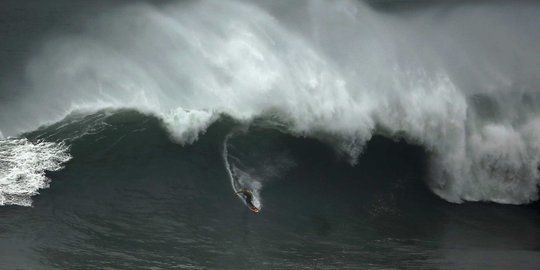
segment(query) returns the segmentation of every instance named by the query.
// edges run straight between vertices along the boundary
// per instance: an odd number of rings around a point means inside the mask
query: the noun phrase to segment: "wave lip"
[[[62,143],[47,142],[39,141],[34,143],[24,138],[20,139],[9,138],[4,140],[0,140],[0,205],[10,205],[31,206],[32,202],[31,197],[39,193],[38,189],[48,188],[50,180],[45,175],[45,171],[56,171],[63,168],[63,164],[71,159],[71,157],[68,152],[69,147]]]

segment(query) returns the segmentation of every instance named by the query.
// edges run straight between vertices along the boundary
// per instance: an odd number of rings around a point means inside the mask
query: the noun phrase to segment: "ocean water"
[[[217,1],[95,2],[59,1],[48,3],[6,1],[1,4],[0,38],[0,269],[540,269],[540,206],[537,201],[540,176],[540,102],[539,5],[534,2],[376,1],[313,1]],[[259,214],[252,213],[236,193],[243,188],[252,191]]]

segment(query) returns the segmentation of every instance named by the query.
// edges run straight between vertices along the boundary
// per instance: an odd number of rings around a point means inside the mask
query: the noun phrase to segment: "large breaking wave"
[[[540,95],[534,85],[540,81],[538,70],[540,59],[536,45],[540,38],[529,32],[539,27],[535,7],[466,5],[452,9],[431,9],[399,16],[381,13],[354,1],[310,1],[289,3],[285,10],[280,3],[251,3],[227,1],[198,1],[158,6],[135,4],[110,11],[85,23],[78,32],[49,38],[28,63],[21,92],[0,105],[1,130],[5,136],[13,136],[58,121],[73,111],[92,112],[106,108],[131,108],[160,117],[173,138],[180,143],[192,143],[223,113],[245,123],[262,116],[289,134],[316,138],[333,145],[337,151],[347,154],[353,164],[367,141],[375,134],[404,139],[423,146],[431,153],[430,186],[435,193],[450,202],[479,201],[519,204],[536,200],[538,196],[540,148]]]

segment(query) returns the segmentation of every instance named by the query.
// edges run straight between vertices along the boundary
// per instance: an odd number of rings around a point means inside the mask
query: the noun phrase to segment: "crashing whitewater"
[[[540,152],[540,95],[535,87],[540,80],[540,55],[536,45],[540,37],[517,31],[516,17],[533,19],[538,10],[513,6],[511,12],[504,6],[467,5],[443,12],[435,8],[401,16],[382,13],[356,1],[298,1],[284,13],[279,4],[224,1],[198,1],[193,3],[176,3],[159,6],[136,4],[115,9],[81,23],[78,33],[50,37],[30,58],[20,88],[22,93],[0,103],[0,139],[2,169],[0,173],[0,204],[30,205],[30,197],[49,184],[44,171],[59,170],[70,157],[64,143],[34,142],[12,138],[43,125],[56,123],[72,112],[92,113],[104,109],[131,108],[160,118],[174,140],[182,144],[194,143],[205,130],[223,114],[245,123],[261,117],[270,119],[282,130],[293,135],[317,138],[334,146],[337,151],[347,154],[353,165],[368,140],[375,134],[403,139],[426,148],[431,154],[429,185],[436,194],[449,202],[484,201],[513,204],[524,204],[538,199]],[[528,20],[528,27],[538,30],[536,20]]]

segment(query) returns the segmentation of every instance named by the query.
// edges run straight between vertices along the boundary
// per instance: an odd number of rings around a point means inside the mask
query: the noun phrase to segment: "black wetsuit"
[[[241,190],[243,191],[240,191],[244,196],[245,201],[247,205],[251,208],[258,209],[254,206],[253,201],[253,194],[249,191],[245,190]]]

